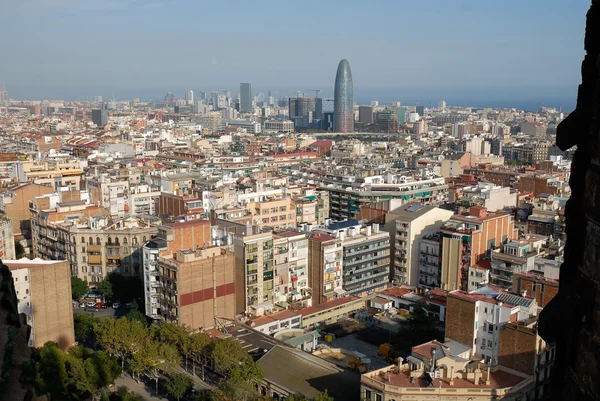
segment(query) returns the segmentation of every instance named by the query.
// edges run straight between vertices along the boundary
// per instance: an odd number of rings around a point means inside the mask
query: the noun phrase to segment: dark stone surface
[[[586,52],[582,65],[582,82],[578,90],[577,108],[557,127],[557,145],[563,150],[577,146],[572,166],[570,184],[572,195],[566,206],[566,233],[565,260],[560,270],[559,292],[540,314],[540,333],[547,342],[556,342],[557,352],[552,375],[552,390],[551,395],[553,400],[600,400],[600,290],[600,188],[600,1],[594,0],[587,15],[584,45]]]

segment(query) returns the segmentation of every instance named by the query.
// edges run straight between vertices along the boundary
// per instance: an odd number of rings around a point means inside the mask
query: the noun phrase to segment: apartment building
[[[441,266],[441,244],[440,246],[441,237],[438,232],[424,234],[418,244],[419,248],[418,251],[418,282],[417,287],[427,290],[442,287]],[[413,252],[417,253],[413,248]]]
[[[31,328],[31,334],[29,338],[29,347],[40,347],[49,341],[57,342],[61,348],[65,350],[75,343],[71,288],[71,275],[68,261],[55,261],[35,259],[25,259],[15,260],[3,259],[2,263],[8,267],[12,274],[14,284],[17,297],[19,313],[25,314],[27,323]]]
[[[451,340],[443,343],[433,341],[415,347],[405,361],[361,374],[361,388],[360,399],[372,401],[413,400],[428,400],[435,401],[458,400],[479,401],[502,400],[522,401],[533,395],[535,380],[533,376],[499,365],[492,367],[479,360],[471,360],[468,352],[463,352],[464,346]]]
[[[499,249],[496,249],[491,252],[490,283],[506,289],[511,289],[513,282],[513,275],[516,273],[527,272],[533,270],[535,266],[535,260],[539,253],[542,245],[541,241],[530,241],[523,240],[519,241],[510,241],[501,245]]]
[[[24,181],[29,181],[41,185],[48,186],[56,190],[62,187],[66,187],[70,190],[78,190],[82,189],[83,166],[81,161],[76,160],[70,161],[47,160],[42,162],[34,161],[26,161],[22,162],[24,177]]]
[[[164,225],[157,227],[157,232],[156,236],[145,243],[142,250],[143,274],[146,316],[153,319],[161,319],[161,271],[158,265],[158,260],[161,256],[166,258],[171,257],[178,252],[184,250],[194,250],[210,246],[210,222],[206,220],[192,220],[185,222],[178,222]]]
[[[0,197],[0,211],[8,218],[12,221],[13,232],[15,239],[21,242],[25,249],[26,254],[30,252],[31,246],[30,201],[35,197],[53,193],[53,189],[50,187],[32,183],[19,184],[4,191]]]
[[[450,292],[447,297],[446,322],[445,338],[451,339],[472,347],[472,354],[482,358],[492,366],[499,364],[499,356],[500,328],[508,322],[529,322],[531,316],[537,315],[538,306],[534,299],[503,291],[495,286],[485,286],[471,293],[458,290]]]
[[[383,200],[396,199],[400,201],[400,204],[415,202],[426,205],[430,204],[434,205],[443,203],[447,199],[448,191],[448,187],[443,178],[434,178],[431,179],[392,184],[381,183],[365,184],[356,188],[350,181],[346,186],[342,181],[338,187],[323,186],[322,189],[328,191],[330,196],[330,217],[337,220],[350,219],[355,217],[356,213],[359,213],[362,206]]]
[[[385,228],[391,235],[391,249],[393,253],[391,275],[391,280],[396,283],[415,287],[420,286],[420,270],[427,273],[428,269],[420,269],[421,260],[428,257],[420,255],[420,242],[425,235],[437,231],[443,223],[452,217],[453,212],[430,205],[422,205],[413,201],[391,211],[385,215]],[[430,282],[424,278],[423,282]]]
[[[204,212],[203,201],[195,194],[184,195],[183,193],[171,193],[161,192],[154,202],[155,202],[154,210],[158,216],[172,216],[176,217],[196,214]]]
[[[261,315],[272,308],[274,301],[274,283],[273,236],[271,232],[260,233],[235,237],[234,241],[236,285],[236,310],[240,313],[246,312]]]
[[[0,215],[0,258],[12,260],[16,259],[15,244],[15,239],[13,231],[13,225],[12,220],[2,215]]]
[[[95,179],[87,179],[87,188],[91,198],[91,202],[103,207],[107,210],[111,217],[119,218],[124,216],[126,212],[126,195],[129,191],[129,183],[127,179],[115,180],[109,180],[103,179],[99,180]]]
[[[274,251],[273,259],[274,265],[274,303],[282,305],[296,303],[300,303],[304,306],[311,306],[312,293],[309,284],[308,247],[308,239],[305,234],[294,231],[284,230],[284,231],[273,231]]]
[[[64,225],[60,228],[75,241],[70,247],[69,258],[73,266],[73,274],[79,277],[92,285],[103,280],[109,274],[114,272],[127,276],[140,276],[142,268],[142,246],[156,234],[160,220],[155,218],[148,220],[132,217],[113,220],[104,215],[79,222],[70,226]]]
[[[486,208],[491,211],[503,210],[506,207],[513,207],[517,206],[517,192],[508,187],[501,187],[491,183],[480,182],[475,185],[468,186],[460,185],[454,186],[449,189],[449,202],[455,202],[460,206],[464,207],[481,206]]]
[[[335,299],[344,294],[343,285],[343,257],[342,240],[331,235],[318,232],[309,234],[309,273],[310,287],[312,291],[312,305],[314,306]]]
[[[468,286],[469,267],[481,260],[486,256],[490,256],[491,250],[510,240],[518,238],[518,231],[515,227],[511,214],[501,212],[489,213],[485,207],[474,206],[470,208],[469,216],[455,215],[440,227],[441,245],[440,251],[441,259],[441,282],[442,288],[450,291],[461,288],[466,290]]]
[[[380,232],[378,224],[363,227],[357,220],[352,219],[338,222],[330,222],[326,228],[315,228],[314,231],[319,232],[339,238],[342,243],[342,255],[343,277],[342,286],[345,293],[353,295],[366,295],[374,291],[386,289],[389,284],[390,258],[390,236],[388,232]]]
[[[180,250],[171,256],[159,257],[157,261],[157,267],[160,272],[160,314],[165,321],[175,322],[179,325],[189,327],[194,330],[211,328],[215,326],[215,317],[234,318],[236,314],[235,303],[235,293],[234,254],[218,247],[201,248]]]
[[[296,216],[297,214],[294,201],[290,198],[284,198],[282,199],[274,199],[257,202],[250,202],[246,204],[246,208],[251,211],[253,215],[254,225],[258,226],[261,229],[267,227],[274,229],[296,228]]]

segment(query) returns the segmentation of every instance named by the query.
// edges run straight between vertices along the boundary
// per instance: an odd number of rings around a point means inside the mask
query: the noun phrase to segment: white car
[[[78,304],[79,308],[85,308],[86,306],[87,305],[83,302],[82,302]]]
[[[86,304],[87,307],[94,307],[96,304],[96,302],[94,301],[88,301]]]
[[[121,306],[122,305],[118,302],[114,302],[116,303],[113,303],[112,308],[115,309],[119,309]]]

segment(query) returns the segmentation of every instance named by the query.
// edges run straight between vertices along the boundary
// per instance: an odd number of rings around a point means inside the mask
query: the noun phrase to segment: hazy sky
[[[11,97],[87,96],[116,94],[117,98],[135,93],[163,95],[168,88],[177,91],[185,89],[239,89],[239,82],[251,82],[254,88],[323,89],[324,93],[331,91],[338,62],[343,58],[349,59],[357,92],[380,88],[397,88],[416,93],[470,93],[484,96],[496,90],[504,96],[544,93],[549,97],[574,96],[580,79],[585,16],[590,0],[410,0],[304,0],[300,1],[174,0],[0,0],[0,80],[4,80]]]

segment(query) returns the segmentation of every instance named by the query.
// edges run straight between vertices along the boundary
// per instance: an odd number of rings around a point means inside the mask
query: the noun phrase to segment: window
[[[83,247],[81,249],[83,250],[81,251],[85,253],[85,249],[87,248]]]
[[[27,289],[25,290],[26,294],[29,294],[29,289]]]
[[[488,333],[493,333],[494,329],[494,325],[493,324],[489,324],[488,329]]]
[[[484,313],[488,314],[486,313],[488,313],[488,309],[486,306],[484,309]]]
[[[487,327],[487,323],[484,322],[483,327],[483,331],[486,331]]]
[[[86,260],[86,256],[83,256],[82,259],[82,260],[85,264]]]
[[[83,237],[81,237],[81,243],[85,244],[85,238]]]
[[[128,240],[126,236],[124,239],[123,237],[123,244],[126,245],[128,244]]]
[[[101,245],[101,241],[100,237],[96,237],[96,245]]]
[[[487,343],[488,348],[492,348],[492,341],[490,340],[488,340]]]
[[[371,396],[371,391],[369,390],[365,390],[365,398],[366,400],[370,400],[372,399]]]
[[[93,238],[91,237],[89,237],[88,241],[89,245],[93,245]]]
[[[24,277],[25,281],[28,281],[28,276],[26,276]]]
[[[376,394],[376,401],[383,401],[382,395],[380,394]]]

